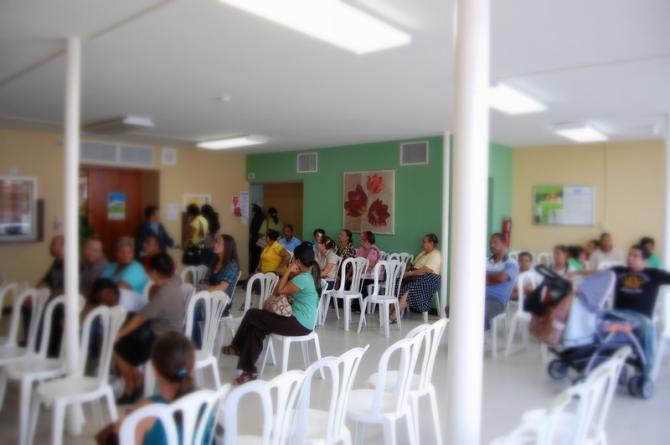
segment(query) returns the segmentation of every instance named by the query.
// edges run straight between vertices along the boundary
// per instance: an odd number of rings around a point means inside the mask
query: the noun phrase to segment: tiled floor
[[[517,353],[508,359],[492,359],[487,355],[484,362],[484,379],[482,443],[487,444],[494,438],[508,431],[517,424],[523,411],[533,408],[546,407],[553,397],[563,388],[564,384],[552,382],[541,365],[539,346],[533,343],[527,351]],[[609,444],[657,444],[668,443],[665,422],[670,411],[670,363],[663,368],[653,399],[645,401],[630,397],[623,389],[614,399],[607,428]],[[359,335],[353,330],[345,333],[331,312],[327,325],[318,329],[323,355],[336,355],[351,347],[370,344],[370,348],[362,362],[358,378],[359,386],[375,370],[383,349],[422,321],[416,314],[404,319],[402,332],[396,328],[391,331],[391,338],[385,340],[373,322]],[[9,386],[4,408],[0,414],[0,436],[5,444],[16,443],[17,425],[17,387]],[[446,379],[447,351],[443,346],[438,358],[434,378],[438,393],[438,402],[442,418],[446,418],[446,402],[447,398]],[[65,443],[72,444],[93,443],[93,434],[102,422],[91,418],[82,437],[67,437]],[[433,444],[434,440],[427,406],[421,417],[421,444]],[[42,411],[36,443],[48,443],[51,418],[50,413]],[[221,373],[223,381],[230,381],[235,375],[235,361],[227,356],[221,363]],[[366,443],[371,444],[381,443],[381,432],[369,427],[366,431]],[[297,366],[303,365],[297,346],[295,352],[291,354],[291,364]],[[243,427],[253,427],[255,416],[245,416]],[[269,365],[265,377],[276,375],[276,370]],[[405,431],[399,431],[399,443],[406,443]]]

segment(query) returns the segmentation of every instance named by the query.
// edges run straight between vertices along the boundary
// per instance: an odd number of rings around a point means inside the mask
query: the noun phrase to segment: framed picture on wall
[[[379,171],[345,172],[343,180],[343,227],[356,232],[371,231],[378,234],[395,234],[395,170],[381,170]]]
[[[32,177],[0,176],[0,242],[4,243],[37,241],[41,238],[40,221],[38,217],[37,188],[37,179]]]
[[[587,226],[593,226],[595,222],[595,188],[591,186],[540,185],[533,187],[533,223],[539,225]]]

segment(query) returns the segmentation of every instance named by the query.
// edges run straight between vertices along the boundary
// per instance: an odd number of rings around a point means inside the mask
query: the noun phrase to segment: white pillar
[[[451,171],[450,167],[451,161],[451,133],[447,131],[443,135],[443,156],[442,185],[442,217],[441,234],[442,258],[441,277],[440,298],[438,312],[441,319],[446,316],[444,310],[447,304],[449,273],[448,269],[450,244],[449,234],[450,226],[450,191]]]
[[[670,113],[667,113],[665,121],[665,202],[664,234],[663,256],[663,262],[664,268],[670,270]]]
[[[78,190],[80,141],[80,91],[81,69],[81,44],[79,38],[72,37],[67,39],[66,65],[65,104],[65,190],[64,234],[65,240],[65,293],[66,297],[65,320],[66,357],[68,370],[71,374],[77,372],[78,365],[79,341],[79,232],[78,228],[79,210]]]
[[[489,125],[488,91],[489,83],[489,0],[458,0],[456,4],[455,60],[455,85],[453,175],[452,255],[456,260],[451,262],[450,320],[448,342],[449,351],[448,370],[448,389],[447,436],[449,445],[479,445],[480,439],[485,279],[485,265],[484,254],[486,250]]]

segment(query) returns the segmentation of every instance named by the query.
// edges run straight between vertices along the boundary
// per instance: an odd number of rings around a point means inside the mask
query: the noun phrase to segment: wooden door
[[[102,241],[107,258],[112,262],[115,257],[115,245],[118,239],[123,236],[135,237],[143,218],[143,172],[137,170],[117,169],[97,167],[87,167],[88,181],[88,217],[93,229]]]

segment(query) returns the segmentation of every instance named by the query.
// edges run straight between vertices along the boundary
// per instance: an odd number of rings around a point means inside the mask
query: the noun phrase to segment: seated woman
[[[227,355],[234,355],[239,356],[237,368],[243,372],[234,382],[240,384],[258,378],[255,364],[263,349],[265,336],[271,333],[287,336],[302,336],[308,334],[315,328],[320,291],[321,270],[315,259],[311,243],[305,242],[294,249],[294,259],[289,268],[280,279],[275,292],[279,295],[283,294],[292,297],[292,315],[288,317],[274,313],[264,309],[249,309],[242,320],[237,332],[230,345],[223,347],[222,352]]]
[[[363,277],[364,280],[362,290],[363,296],[367,296],[367,291],[368,285],[373,284],[373,271],[376,264],[381,258],[381,252],[375,244],[376,239],[374,233],[370,231],[361,232],[360,247],[357,251],[357,257],[362,257],[368,259],[368,266]],[[354,300],[354,304],[352,304],[352,311],[355,304],[356,306],[356,300]],[[383,280],[383,275],[379,277]]]
[[[149,303],[138,312],[130,316],[124,326],[120,329],[115,346],[114,361],[124,381],[125,385],[123,394],[117,403],[122,404],[134,403],[142,395],[142,373],[136,368],[147,361],[153,343],[156,337],[172,331],[181,332],[185,311],[180,278],[174,275],[174,263],[171,257],[165,252],[152,257],[150,264],[150,276],[154,283],[150,292]]]
[[[109,278],[116,282],[119,288],[130,290],[138,294],[142,294],[149,278],[141,264],[134,259],[134,243],[132,239],[128,237],[122,237],[117,242],[116,261],[108,266],[103,272],[101,278]]]
[[[553,254],[553,261],[551,267],[552,270],[558,274],[563,277],[567,277],[569,272],[571,272],[568,261],[568,250],[567,246],[562,245],[558,245],[554,247]]]
[[[356,250],[353,243],[353,235],[351,231],[347,229],[343,229],[339,234],[338,238],[339,240],[336,253],[343,261],[347,259],[356,257]]]
[[[441,271],[441,252],[437,249],[438,239],[437,235],[431,233],[424,236],[422,242],[423,250],[415,258],[409,270],[404,273],[400,295],[399,308],[401,312],[408,306],[412,309],[423,313],[429,310],[433,296],[440,288],[441,279],[440,275]],[[396,320],[398,314],[392,313],[390,317],[392,321]]]
[[[321,277],[327,281],[328,285],[328,290],[332,289],[335,283],[337,272],[337,267],[338,257],[335,253],[335,243],[331,238],[324,234],[319,240],[316,245],[316,249],[315,258],[321,270]]]
[[[286,269],[286,267],[290,259],[290,255],[278,240],[279,232],[272,229],[267,231],[266,238],[267,243],[261,254],[260,266],[260,270],[262,273],[273,272],[281,276]]]
[[[150,267],[150,261],[153,256],[160,253],[164,252],[161,246],[160,241],[157,235],[152,233],[145,236],[140,256],[145,272],[149,273]]]
[[[168,332],[159,337],[151,348],[151,363],[155,372],[158,390],[156,394],[137,403],[131,411],[146,405],[154,403],[163,404],[168,404],[194,391],[195,387],[192,375],[195,361],[195,353],[194,348],[190,340],[179,332]],[[140,422],[135,432],[135,444],[160,445],[168,444],[165,431],[161,423],[149,418]],[[212,432],[210,427],[203,437],[203,444],[209,444]],[[114,431],[118,432],[125,418],[120,418],[113,426]]]

